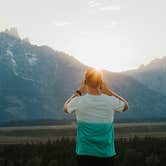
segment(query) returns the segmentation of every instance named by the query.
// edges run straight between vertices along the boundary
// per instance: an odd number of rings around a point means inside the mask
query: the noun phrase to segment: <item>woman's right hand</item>
[[[102,81],[101,86],[101,92],[105,94],[112,92],[111,91],[111,89],[110,89],[105,81]]]

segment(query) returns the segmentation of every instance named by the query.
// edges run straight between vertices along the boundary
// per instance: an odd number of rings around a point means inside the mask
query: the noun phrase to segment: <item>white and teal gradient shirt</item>
[[[79,155],[84,155],[100,157],[111,157],[115,155],[116,155],[116,153],[114,143],[114,132],[113,123],[114,115],[115,111],[122,112],[124,108],[125,104],[124,102],[113,96],[109,96],[104,94],[98,95],[92,95],[87,93],[85,95],[73,98],[67,105],[67,109],[68,113],[73,113],[74,111],[76,115],[77,125],[77,133],[76,154]]]

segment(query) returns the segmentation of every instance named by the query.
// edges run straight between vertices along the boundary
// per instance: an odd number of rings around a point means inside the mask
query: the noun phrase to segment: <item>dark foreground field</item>
[[[49,126],[15,127],[0,127],[0,166],[76,166],[75,150],[75,146],[76,126],[72,125],[67,126],[60,125],[58,126]],[[148,123],[123,123],[115,124],[115,143],[117,154],[114,159],[115,166],[166,166],[166,122]]]
[[[63,137],[68,138],[75,138],[76,134],[76,126],[74,125],[58,125],[56,126],[42,126],[14,127],[0,127],[0,144],[9,144],[22,143],[26,143],[27,141],[40,142],[46,142],[48,139],[52,141]],[[145,123],[117,123],[114,125],[115,137],[116,138],[133,138],[134,136],[143,137],[147,136],[150,137],[159,138],[166,137],[166,122],[147,122]]]
[[[34,142],[23,144],[0,144],[0,166],[77,166],[75,154],[75,139],[63,138],[55,141],[48,141],[44,143],[32,143]],[[115,144],[117,155],[114,159],[115,166],[166,166],[166,138],[149,138],[151,137],[141,138],[135,137],[128,139],[123,138],[119,139],[116,139]]]

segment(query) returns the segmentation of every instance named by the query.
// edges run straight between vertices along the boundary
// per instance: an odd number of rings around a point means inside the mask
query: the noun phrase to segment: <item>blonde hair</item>
[[[87,69],[85,73],[85,81],[87,85],[93,88],[97,88],[101,85],[102,79],[102,72],[95,69],[96,68],[91,68],[91,67]]]

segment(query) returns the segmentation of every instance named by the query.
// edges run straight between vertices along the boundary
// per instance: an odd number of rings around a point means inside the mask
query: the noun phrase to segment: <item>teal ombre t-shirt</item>
[[[77,134],[76,153],[79,155],[86,155],[100,157],[111,157],[115,155],[116,155],[116,153],[114,143],[114,129],[113,125],[114,113],[115,111],[122,112],[124,107],[125,103],[113,96],[110,96],[103,94],[97,96],[95,95],[85,94],[87,95],[76,97],[70,101],[71,102],[67,104],[67,109],[69,114],[75,112],[76,116],[77,124]]]

